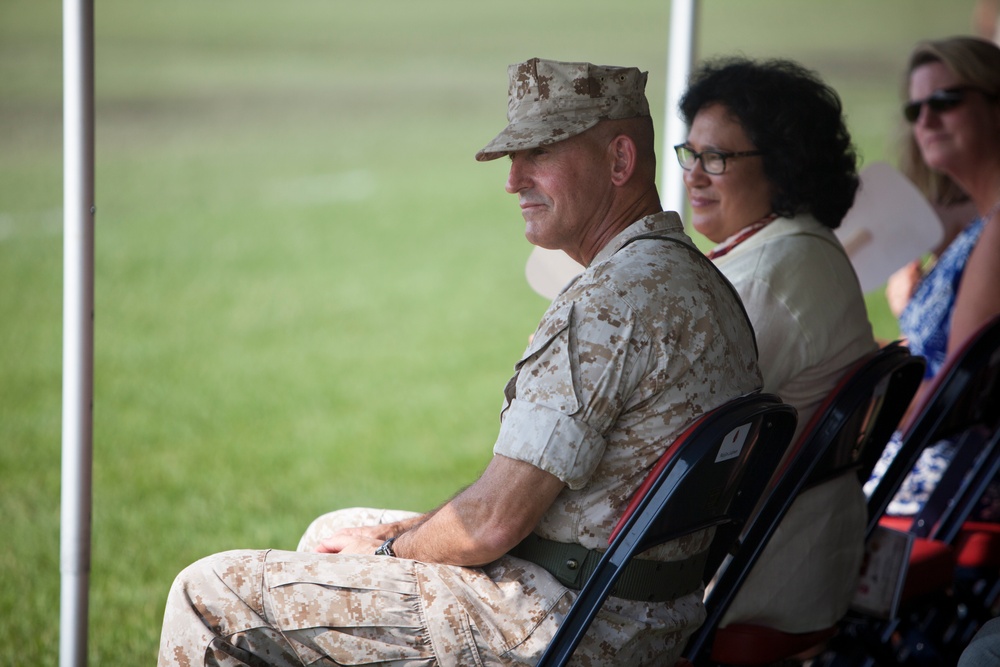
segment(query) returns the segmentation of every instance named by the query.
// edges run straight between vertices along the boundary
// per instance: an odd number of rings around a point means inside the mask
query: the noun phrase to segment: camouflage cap
[[[478,161],[494,160],[511,152],[559,142],[588,130],[601,121],[651,115],[644,91],[648,73],[633,68],[602,66],[585,63],[570,63],[533,58],[525,62],[508,66],[508,126],[475,156]]]

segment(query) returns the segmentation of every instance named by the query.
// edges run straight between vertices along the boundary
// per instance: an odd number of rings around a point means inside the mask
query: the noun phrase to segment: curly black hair
[[[765,175],[775,187],[771,212],[787,217],[807,212],[827,227],[837,228],[852,205],[859,184],[856,153],[844,121],[839,95],[813,72],[794,62],[782,59],[755,61],[740,56],[707,61],[690,76],[688,88],[679,104],[681,115],[689,127],[700,109],[720,103],[738,120],[752,143],[761,151]]]

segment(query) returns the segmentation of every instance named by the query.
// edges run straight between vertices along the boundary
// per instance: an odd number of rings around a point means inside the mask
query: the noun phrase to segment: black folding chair
[[[868,499],[868,536],[880,525],[911,534],[913,541],[901,594],[900,613],[892,618],[876,618],[855,612],[843,623],[845,652],[853,655],[852,664],[933,664],[953,662],[979,623],[969,608],[985,604],[976,592],[970,600],[956,584],[956,565],[962,562],[960,545],[971,511],[998,470],[997,429],[1000,419],[1000,316],[983,325],[947,362],[914,410],[896,455]],[[926,447],[947,439],[956,445],[955,455],[921,512],[914,518],[885,516],[886,510]]]
[[[737,544],[731,560],[717,576],[715,584],[706,599],[707,619],[688,643],[684,656],[694,664],[766,665],[795,655],[824,641],[834,634],[836,627],[800,634],[786,633],[763,626],[739,623],[719,629],[718,625],[776,529],[796,498],[805,490],[853,471],[861,478],[867,478],[879,454],[902,418],[921,381],[925,364],[922,358],[912,356],[905,347],[894,343],[861,359],[850,368],[814,415],[791,451],[782,469],[776,473],[770,492]]]
[[[956,440],[954,457],[921,511],[914,518],[909,530],[916,538],[948,546],[954,554],[955,568],[948,582],[949,605],[938,606],[924,614],[922,626],[931,630],[943,654],[958,656],[978,629],[997,614],[997,604],[1000,593],[1000,524],[995,517],[983,521],[979,514],[981,502],[990,486],[995,483],[1000,472],[1000,429],[980,426],[966,431]]]
[[[918,537],[936,540],[955,545],[967,521],[975,515],[979,502],[1000,471],[1000,429],[980,426],[966,431],[957,439],[954,458],[920,512],[914,517],[911,532]]]
[[[868,534],[873,530],[924,450],[935,443],[979,426],[994,430],[1000,417],[1000,316],[988,322],[957,351],[939,373],[919,406],[915,408],[897,454],[868,499],[869,519]]]
[[[611,536],[609,546],[589,580],[585,583],[548,648],[537,664],[541,667],[552,667],[566,664],[614,586],[622,570],[633,557],[655,546],[707,528],[716,527],[713,545],[731,543],[739,534],[791,441],[796,425],[796,412],[774,395],[755,393],[735,399],[701,416],[670,446],[635,494]],[[713,573],[720,563],[710,557],[706,572]]]

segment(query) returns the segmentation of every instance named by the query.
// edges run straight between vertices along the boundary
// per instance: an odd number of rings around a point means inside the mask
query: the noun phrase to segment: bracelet
[[[396,555],[392,548],[392,544],[396,539],[396,537],[393,537],[386,540],[374,553],[374,555],[386,556],[395,557]]]

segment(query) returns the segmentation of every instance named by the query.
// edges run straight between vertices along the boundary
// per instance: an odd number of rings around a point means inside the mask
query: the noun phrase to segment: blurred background
[[[532,57],[637,66],[650,71],[648,92],[658,129],[662,121],[670,2],[569,0],[493,3],[393,0],[374,3],[238,0],[152,2],[105,0],[96,3],[96,272],[93,560],[91,582],[90,663],[99,665],[154,664],[165,595],[176,572],[198,557],[229,548],[293,548],[310,519],[326,510],[357,505],[429,510],[475,478],[491,456],[504,383],[547,304],[523,278],[529,248],[515,200],[503,191],[507,162],[476,163],[472,155],[506,124],[506,65]],[[62,5],[51,0],[0,0],[0,527],[0,665],[56,665],[58,651],[62,281]],[[702,0],[698,54],[791,57],[816,70],[839,91],[863,163],[896,160],[902,67],[915,40],[971,32],[975,0]],[[877,335],[891,339],[897,332],[879,291],[868,300]]]

